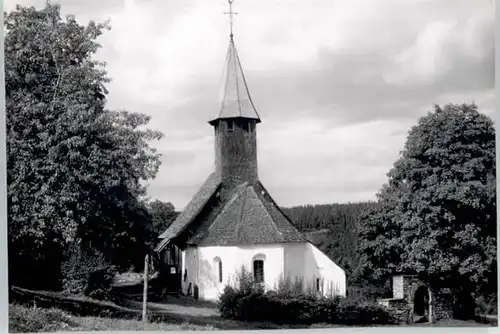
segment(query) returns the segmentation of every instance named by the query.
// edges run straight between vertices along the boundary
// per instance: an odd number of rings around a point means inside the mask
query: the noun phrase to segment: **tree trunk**
[[[144,279],[143,298],[142,319],[142,321],[146,322],[147,320],[147,305],[148,285],[148,274],[149,260],[149,256],[147,255],[145,256],[144,265]]]
[[[429,312],[428,319],[429,323],[431,323],[432,324],[434,320],[433,313],[433,297],[432,290],[429,286],[428,288],[428,314]]]

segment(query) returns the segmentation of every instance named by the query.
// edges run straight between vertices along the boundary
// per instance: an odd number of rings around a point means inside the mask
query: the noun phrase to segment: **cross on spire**
[[[224,12],[224,14],[229,15],[230,21],[230,35],[231,41],[233,38],[233,15],[237,15],[238,14],[237,12],[233,12],[232,7],[232,3],[233,5],[234,0],[228,0],[229,6],[229,12]]]

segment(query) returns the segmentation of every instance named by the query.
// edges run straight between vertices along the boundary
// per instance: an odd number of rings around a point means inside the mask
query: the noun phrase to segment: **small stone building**
[[[411,275],[399,273],[392,276],[392,290],[393,294],[392,298],[384,299],[380,299],[378,303],[396,311],[396,315],[399,317],[401,322],[410,323],[423,323],[434,322],[438,320],[451,317],[451,292],[445,289],[437,292],[430,290],[427,284],[415,275]]]

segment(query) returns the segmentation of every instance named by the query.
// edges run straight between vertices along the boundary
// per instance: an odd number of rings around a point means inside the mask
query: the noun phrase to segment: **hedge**
[[[240,282],[238,287],[226,286],[218,301],[218,307],[222,317],[235,320],[246,321],[266,321],[278,324],[302,324],[307,325],[317,323],[324,323],[346,325],[360,325],[395,324],[399,322],[393,311],[371,301],[356,302],[340,297],[325,298],[305,293],[288,293],[272,291],[265,292],[259,285]]]

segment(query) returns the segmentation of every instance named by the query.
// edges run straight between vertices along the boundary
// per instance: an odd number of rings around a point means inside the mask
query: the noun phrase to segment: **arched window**
[[[217,271],[216,270],[217,280],[220,283],[224,282],[223,281],[223,271],[222,262],[220,258],[219,257],[215,257],[214,260],[215,267]]]
[[[253,273],[253,277],[255,282],[260,283],[264,282],[265,278],[264,269],[264,263],[266,258],[264,254],[259,254],[255,256],[254,257],[252,261]]]
[[[253,270],[254,278],[255,282],[259,283],[264,282],[264,261],[262,260],[254,260],[253,263]]]
[[[218,271],[219,277],[219,283],[222,283],[223,281],[223,276],[222,261],[219,261]]]
[[[234,125],[233,121],[228,121],[227,124],[227,132],[233,132],[234,130]]]

